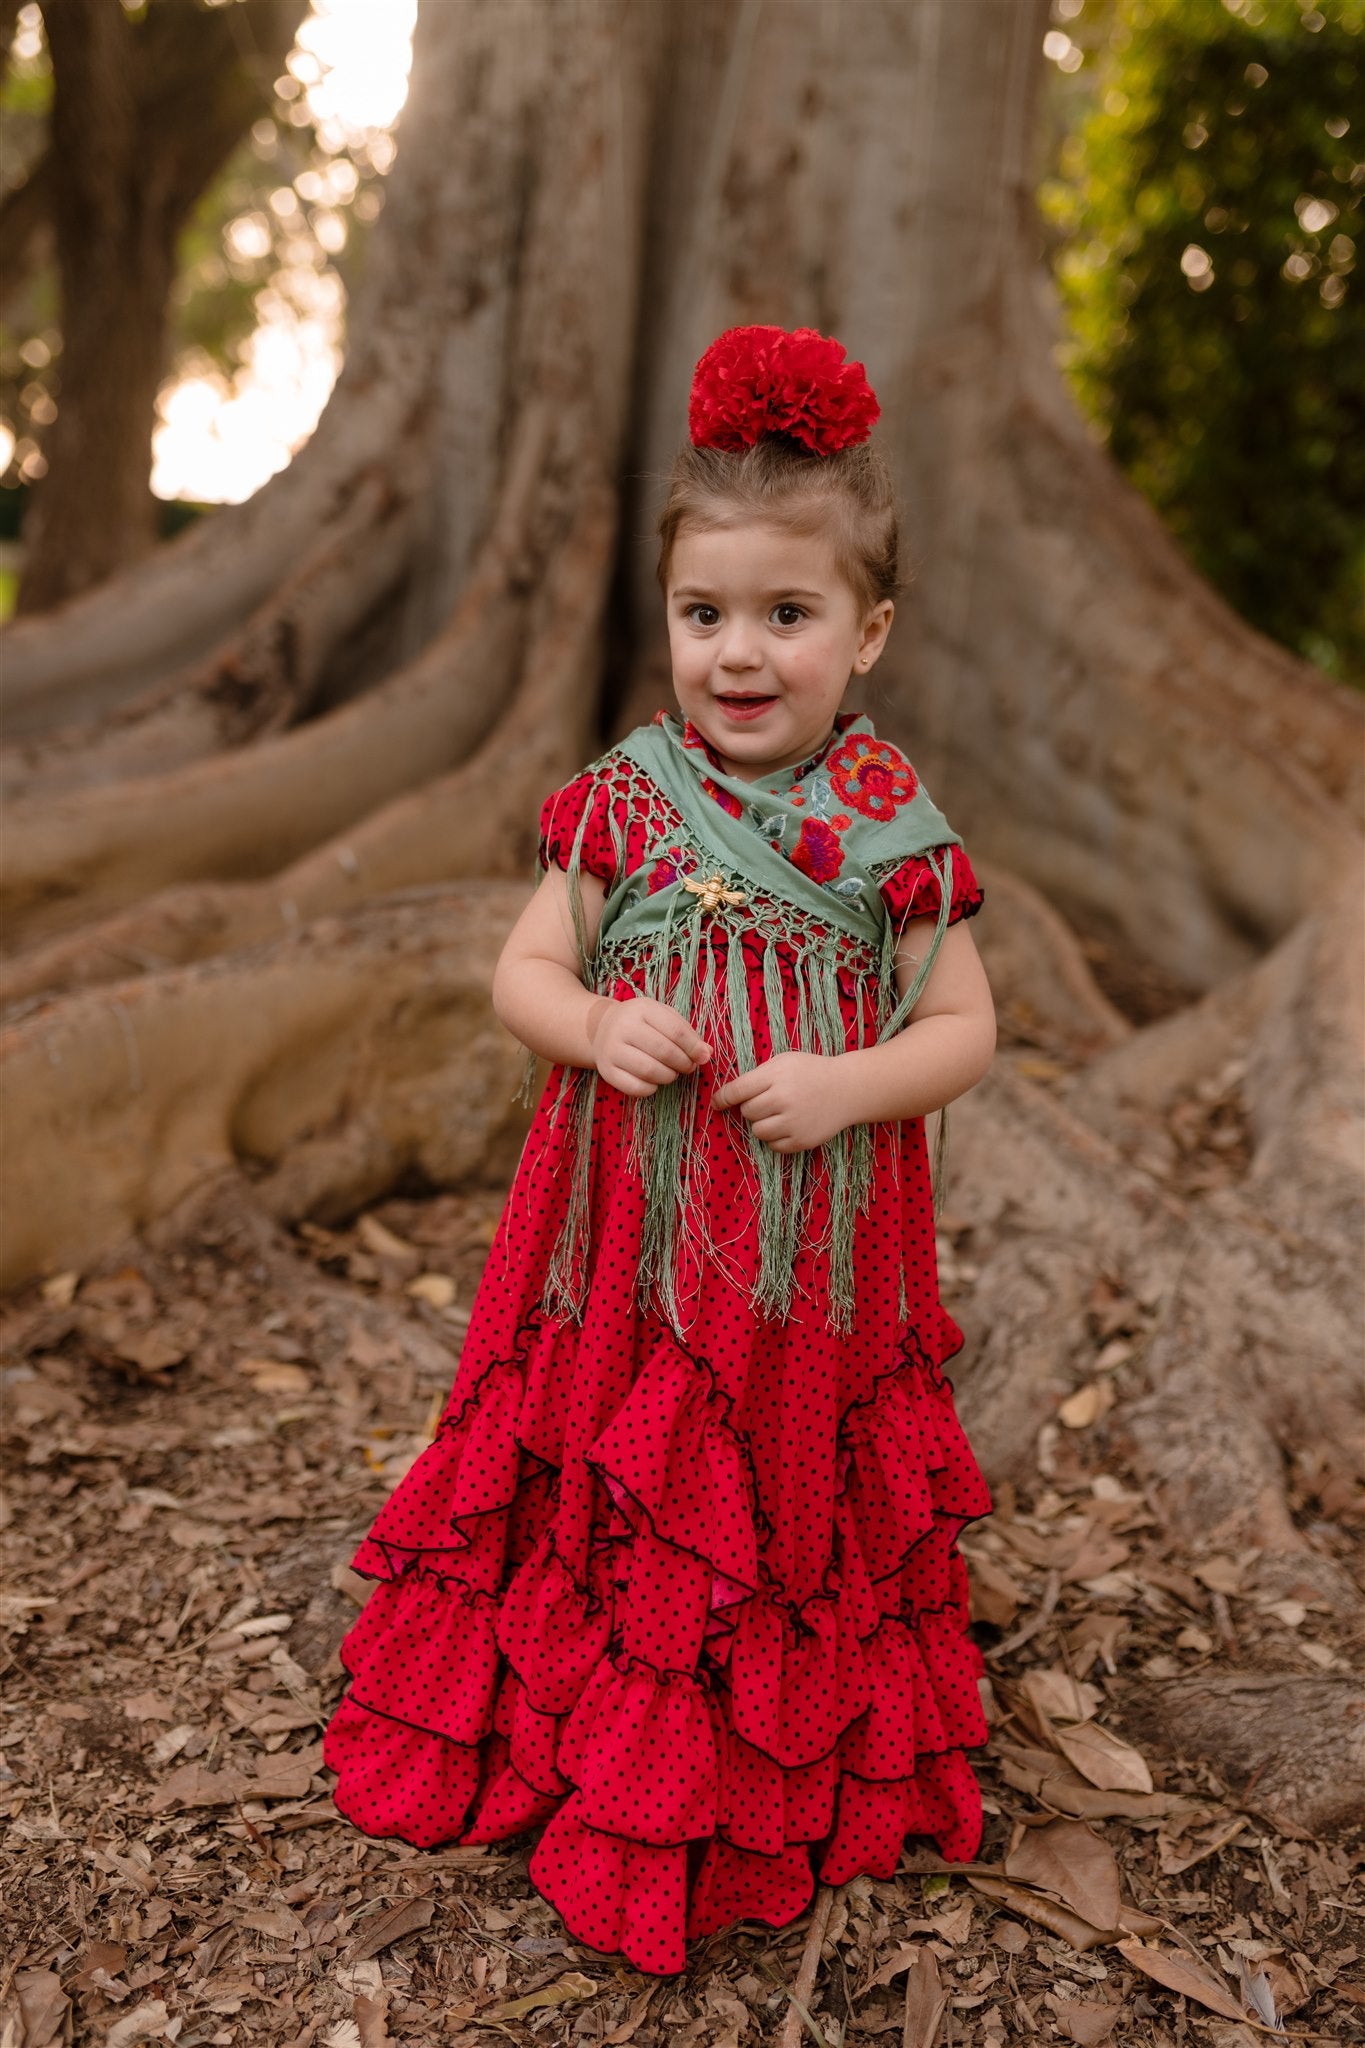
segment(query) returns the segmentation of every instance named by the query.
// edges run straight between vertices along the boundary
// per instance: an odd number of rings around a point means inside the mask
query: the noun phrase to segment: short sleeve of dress
[[[934,869],[925,853],[911,857],[880,879],[880,889],[889,912],[898,925],[910,917],[937,917],[940,909],[940,888]],[[950,844],[933,850],[940,860],[945,850],[952,856],[952,884],[948,921],[952,923],[974,915],[982,906],[985,892],[974,872],[969,858],[961,844]]]
[[[547,797],[540,810],[538,861],[543,869],[552,865],[567,870],[574,839],[585,812],[589,813],[581,851],[581,867],[610,886],[615,879],[616,861],[609,821],[612,794],[606,783],[587,770]]]

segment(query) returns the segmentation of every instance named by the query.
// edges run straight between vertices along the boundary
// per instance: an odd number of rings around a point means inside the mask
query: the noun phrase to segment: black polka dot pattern
[[[629,1099],[599,1082],[593,1125],[590,1285],[580,1326],[545,1316],[539,1305],[547,1261],[565,1214],[570,1154],[555,1069],[542,1098],[481,1281],[457,1375],[435,1438],[383,1508],[354,1563],[378,1582],[341,1649],[351,1684],[324,1738],[340,1810],[367,1832],[427,1845],[500,1841],[536,1829],[529,1876],[577,1940],[659,1975],[683,1969],[687,1942],[750,1918],[781,1926],[807,1908],[816,1883],[892,1874],[907,1836],[929,1836],[947,1860],[971,1860],[981,1843],[981,1795],[964,1751],[986,1740],[958,1532],[992,1507],[941,1368],[964,1336],[939,1299],[924,1121],[875,1127],[873,1200],[854,1230],[854,1333],[836,1336],[825,1321],[826,1269],[819,1246],[797,1253],[794,1311],[785,1321],[755,1317],[745,1297],[759,1265],[752,1171],[703,1069],[697,1129],[709,1147],[709,1215],[725,1256],[696,1260],[686,1274],[684,1337],[634,1297],[644,1191],[627,1158]],[[584,864],[610,877],[609,792],[582,777],[546,802],[541,848],[562,864],[584,803],[595,806]],[[938,883],[922,857],[883,885],[890,908],[933,915]],[[983,898],[964,852],[954,847],[952,918],[972,914]],[[859,996],[851,979],[842,992],[849,1043],[856,1042]],[[626,831],[627,867],[644,859],[645,835]],[[908,1313],[897,1316],[902,1248]]]

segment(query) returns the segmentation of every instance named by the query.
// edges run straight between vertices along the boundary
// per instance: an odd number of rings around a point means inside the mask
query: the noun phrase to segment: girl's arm
[[[849,1051],[834,1060],[845,1123],[911,1119],[942,1107],[975,1086],[992,1063],[996,1041],[996,1018],[990,987],[970,931],[962,920],[946,929],[927,984],[902,1030],[883,1044]],[[927,918],[906,923],[896,951],[897,991],[908,989],[933,933],[935,920]]]
[[[493,1006],[501,1022],[528,1048],[553,1062],[596,1069],[607,1080],[626,1093],[643,1097],[709,1058],[709,1049],[678,1010],[643,996],[623,1003],[585,988],[581,978],[566,873],[551,866],[509,935],[496,966],[492,991]],[[580,883],[587,946],[590,951],[597,934],[606,893],[602,880],[584,871]]]
[[[593,1065],[591,1020],[595,1021],[609,999],[585,988],[580,975],[566,873],[552,865],[548,870],[507,938],[496,965],[492,988],[493,1007],[501,1022],[530,1050],[554,1062],[588,1067]],[[606,891],[600,879],[585,872],[579,878],[588,947],[595,941]]]
[[[904,1027],[887,1042],[830,1056],[791,1052],[776,1056],[716,1092],[717,1104],[739,1107],[757,1135],[778,1151],[798,1151],[819,1145],[849,1124],[909,1119],[942,1107],[976,1085],[990,1066],[996,1042],[995,1012],[989,985],[970,932],[960,920],[946,929],[927,984]],[[906,923],[897,950],[897,984],[902,995],[910,985],[936,924],[926,917]]]

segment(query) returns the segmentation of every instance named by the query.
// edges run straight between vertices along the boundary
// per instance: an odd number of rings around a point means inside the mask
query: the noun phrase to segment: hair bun
[[[753,445],[764,434],[781,432],[815,455],[827,456],[866,440],[881,411],[861,363],[846,361],[842,343],[806,328],[790,331],[775,326],[755,325],[731,328],[715,338],[696,365],[689,403],[689,433],[693,445],[737,452]]]

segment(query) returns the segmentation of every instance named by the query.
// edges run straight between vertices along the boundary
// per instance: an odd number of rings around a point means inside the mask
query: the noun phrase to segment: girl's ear
[[[855,673],[866,674],[876,662],[884,648],[894,615],[894,605],[891,599],[883,599],[868,613],[863,625],[859,646],[854,665]]]

